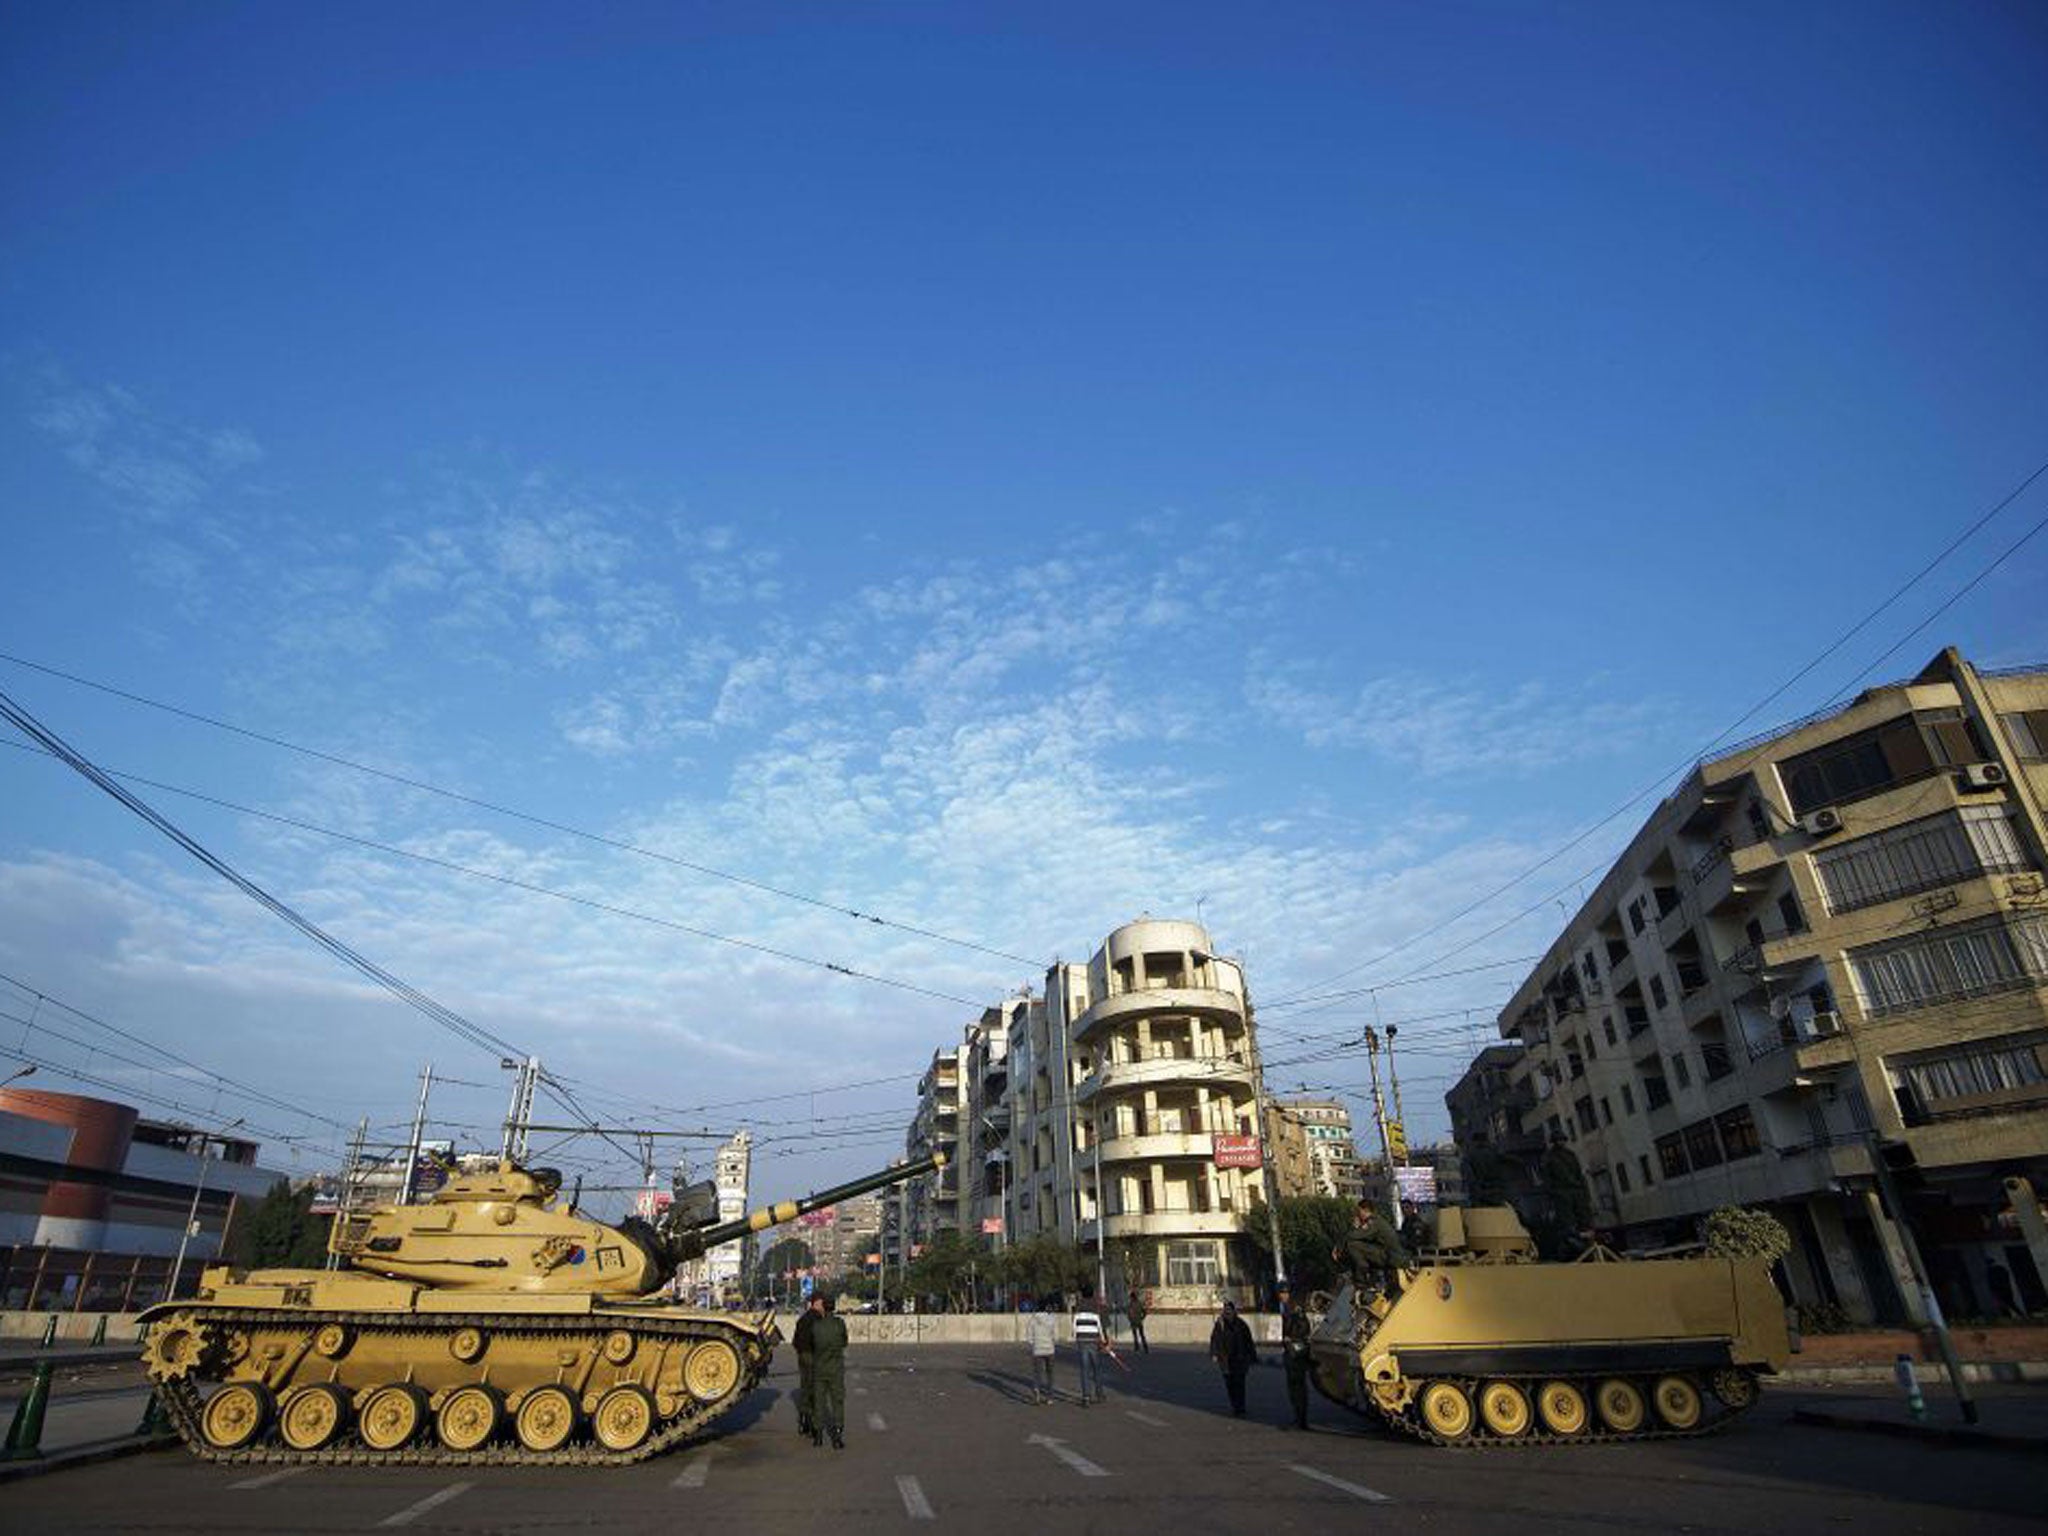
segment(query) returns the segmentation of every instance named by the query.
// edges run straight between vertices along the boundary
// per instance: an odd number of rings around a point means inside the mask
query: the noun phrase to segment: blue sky
[[[1307,1011],[1280,1005],[1341,971],[1357,986],[1537,952],[1640,808],[1458,924],[1446,920],[1696,754],[2048,458],[2046,23],[2032,5],[1554,6],[1445,6],[605,7],[575,18],[538,8],[12,7],[0,28],[0,521],[9,576],[0,652],[829,904],[796,902],[251,742],[0,660],[0,687],[103,764],[240,805],[906,984],[866,982],[166,793],[151,796],[200,839],[375,959],[629,1113],[628,1098],[762,1131],[764,1192],[879,1160],[909,1112],[909,1076],[978,1009],[1141,912],[1201,915],[1249,964],[1280,1086],[1355,1083],[1358,1058],[1309,1059],[1371,1017],[1411,1018],[1410,1119],[1441,1127],[1440,1088],[1519,974],[1512,966]],[[403,1120],[421,1060],[477,1082],[436,1105],[482,1138],[502,1106],[496,1065],[366,987],[73,777],[16,750],[0,753],[0,973],[337,1120]],[[2025,546],[1924,632],[1882,653],[2048,512],[2044,481],[1738,736],[1816,706],[1859,675],[1904,676],[1946,642],[1991,665],[2048,661],[2048,537]],[[332,1130],[29,1036],[29,1049],[225,1117],[313,1133],[297,1159],[315,1166]]]

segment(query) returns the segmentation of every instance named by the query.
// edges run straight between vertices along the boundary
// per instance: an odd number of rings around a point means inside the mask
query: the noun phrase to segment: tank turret
[[[678,1266],[732,1239],[944,1166],[937,1155],[719,1223],[703,1200],[679,1200],[662,1222],[599,1222],[559,1199],[560,1175],[511,1163],[452,1178],[424,1204],[376,1208],[338,1221],[329,1242],[337,1267],[325,1270],[207,1268],[197,1295],[145,1311],[144,1365],[173,1423],[190,1449],[216,1462],[358,1463],[629,1462],[678,1444],[724,1415],[764,1374],[779,1336],[772,1317],[699,1310],[660,1293]]]

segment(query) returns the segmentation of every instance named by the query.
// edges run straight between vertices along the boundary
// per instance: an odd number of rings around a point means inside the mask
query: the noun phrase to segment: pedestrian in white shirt
[[[1099,1377],[1099,1361],[1104,1342],[1103,1324],[1095,1303],[1093,1287],[1084,1283],[1077,1306],[1072,1317],[1072,1336],[1078,1358],[1081,1406],[1086,1407],[1093,1401],[1100,1401],[1102,1396]]]

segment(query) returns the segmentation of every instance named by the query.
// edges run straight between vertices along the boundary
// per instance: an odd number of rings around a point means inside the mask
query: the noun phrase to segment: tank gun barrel
[[[793,1200],[762,1207],[734,1220],[690,1231],[668,1235],[668,1244],[677,1262],[687,1262],[732,1239],[787,1223],[807,1213],[942,1169],[948,1160],[943,1152]]]

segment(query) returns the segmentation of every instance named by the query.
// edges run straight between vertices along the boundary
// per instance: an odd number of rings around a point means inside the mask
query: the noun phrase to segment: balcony
[[[1074,1034],[1077,1041],[1084,1041],[1103,1031],[1140,1018],[1159,1014],[1193,1016],[1214,1022],[1241,1023],[1244,1017],[1243,1003],[1234,993],[1212,988],[1190,987],[1168,987],[1119,993],[1093,1004],[1075,1023]]]
[[[1240,1215],[1233,1211],[1192,1212],[1188,1211],[1158,1211],[1150,1213],[1115,1213],[1102,1220],[1091,1219],[1080,1223],[1080,1236],[1084,1242],[1096,1242],[1102,1234],[1098,1228],[1105,1228],[1108,1239],[1144,1237],[1242,1236],[1244,1229]]]
[[[1180,1158],[1209,1159],[1214,1154],[1210,1133],[1157,1132],[1148,1134],[1122,1135],[1106,1138],[1100,1147],[1104,1162]]]
[[[1084,1102],[1101,1092],[1115,1093],[1169,1085],[1199,1085],[1224,1088],[1241,1086],[1248,1092],[1253,1082],[1249,1063],[1226,1057],[1160,1057],[1131,1062],[1103,1065],[1077,1086],[1076,1097]]]

